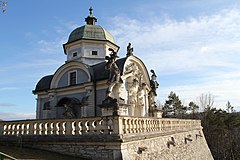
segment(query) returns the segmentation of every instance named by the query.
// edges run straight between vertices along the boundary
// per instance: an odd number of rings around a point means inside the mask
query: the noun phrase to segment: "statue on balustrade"
[[[111,52],[110,56],[106,56],[105,58],[107,61],[106,66],[105,64],[105,69],[109,71],[109,77],[107,83],[108,87],[106,92],[106,96],[105,100],[103,100],[102,104],[99,106],[104,107],[113,107],[113,110],[117,110],[119,106],[119,99],[122,100],[118,97],[116,89],[118,86],[118,90],[120,85],[117,85],[121,82],[122,83],[120,76],[120,70],[117,64],[116,63],[116,58],[118,58],[117,53],[113,49],[109,48],[109,52],[110,50]]]
[[[154,70],[150,70],[150,71],[152,74],[150,82],[150,85],[151,89],[149,93],[150,107],[150,113],[151,111],[153,115],[154,113],[155,112],[157,108],[156,104],[156,100],[155,99],[157,95],[157,92],[156,91],[159,85],[157,81],[156,82],[156,77],[157,77]]]
[[[108,86],[107,93],[107,97],[111,97],[114,98],[111,94],[113,90],[114,86],[118,84],[120,80],[120,71],[116,63],[115,64],[116,58],[118,58],[117,54],[118,53],[113,50],[114,49],[109,48],[109,51],[113,52],[109,55],[111,56],[106,56],[105,58],[107,61],[105,68],[107,70],[109,70],[109,78],[107,82]]]
[[[131,56],[132,54],[133,56],[133,47],[131,47],[131,43],[129,43],[127,47],[127,57]]]
[[[157,96],[157,92],[156,91],[159,85],[157,81],[156,82],[156,77],[157,77],[154,70],[150,70],[150,71],[152,74],[150,82],[151,91],[149,92],[153,93],[154,96]]]

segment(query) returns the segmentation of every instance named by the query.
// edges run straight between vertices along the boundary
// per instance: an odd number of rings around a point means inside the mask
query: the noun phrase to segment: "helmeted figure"
[[[107,82],[108,86],[107,93],[107,97],[110,96],[114,86],[119,83],[120,79],[120,71],[116,63],[115,64],[116,58],[118,58],[117,54],[118,53],[113,50],[114,49],[108,48],[110,49],[108,50],[113,52],[111,53],[109,58],[109,56],[106,56],[105,58],[107,61],[107,63],[105,67],[106,70],[109,70],[109,78]]]

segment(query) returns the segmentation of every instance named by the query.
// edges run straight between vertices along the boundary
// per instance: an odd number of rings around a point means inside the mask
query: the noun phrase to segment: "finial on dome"
[[[93,10],[91,6],[89,9],[90,14],[86,19],[85,17],[85,22],[89,25],[95,25],[95,22],[97,22],[97,18],[94,17],[92,13],[94,12],[92,12]]]
[[[92,17],[92,12],[93,10],[91,6],[89,9],[90,13],[90,17]]]

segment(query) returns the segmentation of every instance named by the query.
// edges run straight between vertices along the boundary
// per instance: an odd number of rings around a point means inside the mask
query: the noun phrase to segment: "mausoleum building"
[[[72,118],[91,117],[111,115],[121,115],[143,117],[153,116],[157,112],[155,105],[156,88],[158,87],[158,83],[156,81],[156,76],[153,70],[151,70],[152,74],[150,77],[147,69],[142,60],[133,54],[133,48],[131,47],[131,43],[126,42],[126,57],[119,58],[117,54],[119,50],[119,46],[115,43],[114,38],[106,29],[96,24],[97,20],[92,13],[92,9],[90,8],[90,14],[86,19],[85,17],[86,24],[73,30],[70,34],[67,43],[63,44],[63,49],[66,56],[66,60],[64,64],[58,68],[54,74],[45,76],[39,80],[33,92],[37,97],[37,102],[36,119],[63,118]]]

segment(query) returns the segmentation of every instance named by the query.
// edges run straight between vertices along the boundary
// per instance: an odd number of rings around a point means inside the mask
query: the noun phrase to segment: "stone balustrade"
[[[147,117],[149,118],[141,117],[141,118],[122,116],[106,116],[104,117],[85,118],[75,119],[55,119],[33,120],[7,121],[0,122],[0,136],[9,135],[70,135],[75,136],[73,135],[109,134],[113,134],[122,135],[126,134],[147,133],[161,133],[174,131],[200,129],[201,127],[201,120],[172,119],[162,118],[157,118]]]

